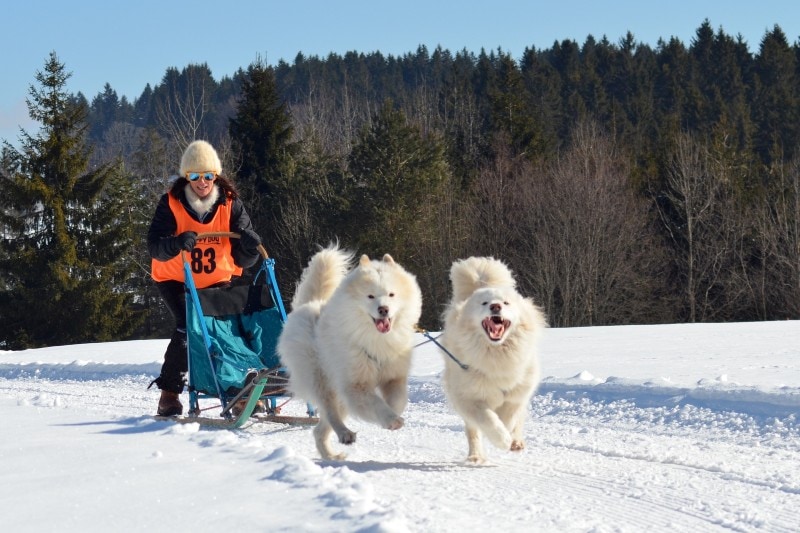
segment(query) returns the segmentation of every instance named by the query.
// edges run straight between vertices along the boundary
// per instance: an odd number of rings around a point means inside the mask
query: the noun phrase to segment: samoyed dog
[[[373,260],[363,254],[356,265],[352,266],[354,255],[332,245],[315,254],[302,274],[291,304],[292,308],[278,341],[277,351],[289,375],[289,391],[318,407],[319,421],[313,431],[317,450],[324,459],[341,460],[346,454],[334,452],[329,443],[330,433],[335,432],[340,443],[347,445],[356,442],[356,435],[343,422],[349,414],[390,430],[397,430],[405,424],[402,415],[407,403],[407,385],[416,328],[422,309],[421,291],[415,277],[404,269],[387,254],[380,260]]]
[[[443,315],[444,325],[440,343],[444,350],[445,366],[443,376],[443,386],[448,401],[464,421],[468,445],[467,463],[480,464],[487,462],[482,442],[483,434],[499,449],[517,451],[524,448],[523,429],[528,403],[540,380],[537,352],[537,344],[547,324],[542,310],[530,299],[518,294],[514,276],[504,263],[493,258],[471,257],[454,263],[451,268],[452,297]]]

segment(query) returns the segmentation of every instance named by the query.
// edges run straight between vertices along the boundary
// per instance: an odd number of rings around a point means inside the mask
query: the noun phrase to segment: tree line
[[[1,171],[9,199],[2,213],[0,312],[10,326],[0,337],[0,345],[18,347],[164,335],[169,322],[150,281],[144,234],[156,202],[177,169],[182,150],[192,139],[207,139],[218,148],[226,173],[233,177],[276,265],[283,295],[288,301],[302,269],[317,246],[336,240],[359,253],[391,254],[418,277],[425,297],[422,327],[435,330],[449,291],[448,272],[453,259],[486,254],[505,260],[519,277],[520,289],[544,306],[552,325],[563,327],[609,324],[797,319],[800,307],[800,43],[790,44],[778,25],[766,32],[754,53],[740,37],[732,37],[705,20],[688,46],[674,38],[651,47],[627,35],[616,43],[590,36],[581,44],[566,39],[547,49],[528,48],[517,61],[501,50],[479,52],[418,49],[400,57],[352,52],[268,65],[259,58],[230,77],[215,80],[206,64],[168,69],[160,83],[129,103],[108,85],[92,99],[66,92],[67,70],[53,52],[31,90],[30,115],[44,126],[38,135],[23,134],[21,150],[4,142]]]

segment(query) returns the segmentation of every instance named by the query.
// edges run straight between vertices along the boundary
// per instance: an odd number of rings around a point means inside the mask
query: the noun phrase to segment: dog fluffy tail
[[[475,290],[485,287],[507,287],[512,289],[516,288],[516,282],[510,270],[502,261],[489,257],[472,257],[455,262],[451,267],[450,278],[453,289],[453,302],[461,302],[467,299]]]
[[[308,265],[304,270],[302,274],[291,303],[293,310],[302,305],[315,300],[327,301],[341,282],[350,269],[354,255],[339,248],[337,244],[332,244],[318,252],[311,258]]]

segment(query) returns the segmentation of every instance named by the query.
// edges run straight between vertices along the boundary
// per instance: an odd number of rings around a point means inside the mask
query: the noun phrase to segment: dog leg
[[[320,411],[323,415],[329,431],[332,429],[337,435],[339,442],[346,445],[353,444],[356,440],[356,433],[350,430],[344,423],[344,419],[347,415],[345,408],[334,393],[329,388],[321,399]],[[319,420],[323,420],[322,415]]]
[[[468,456],[466,460],[467,463],[478,465],[483,464],[487,461],[483,449],[481,432],[477,427],[467,424],[466,423],[465,427],[468,443]]]
[[[330,422],[338,437],[340,443],[347,445],[350,445],[356,442],[356,433],[350,430],[343,422],[341,414],[337,412],[335,416],[331,417]]]
[[[338,437],[340,443],[347,445],[350,445],[356,442],[356,433],[352,431],[345,425],[344,420],[347,414],[345,408],[337,399],[329,403],[329,410],[327,411],[328,421]]]
[[[396,413],[403,413],[407,405],[408,397],[408,392],[407,379],[403,377],[388,381],[380,385],[380,390],[383,397],[390,408]]]
[[[477,427],[484,433],[492,444],[500,449],[507,450],[511,449],[512,437],[508,430],[504,424],[494,411],[490,409],[484,402],[479,402],[469,406],[468,412],[463,413],[464,419],[469,421],[469,424]]]
[[[512,440],[510,447],[510,451],[519,451],[525,448],[523,437],[524,416],[525,412],[524,405],[517,403],[505,403],[497,409],[497,414],[511,434]]]
[[[346,453],[335,453],[329,445],[329,438],[332,432],[331,426],[323,412],[320,412],[320,419],[318,423],[314,428],[313,432],[317,449],[323,459],[328,460],[342,460],[346,457]]]
[[[348,406],[354,414],[366,421],[373,423],[390,430],[397,430],[404,426],[404,419],[400,416],[378,395],[372,390],[366,390],[366,386],[362,385],[355,385],[348,392]]]

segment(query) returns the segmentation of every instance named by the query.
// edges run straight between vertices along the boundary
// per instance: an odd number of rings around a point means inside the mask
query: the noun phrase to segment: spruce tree
[[[373,120],[372,125],[364,129],[349,158],[351,178],[351,210],[349,218],[352,234],[362,251],[376,255],[390,252],[406,259],[414,256],[418,243],[426,241],[429,230],[437,221],[430,218],[431,204],[438,200],[441,187],[448,176],[443,144],[436,139],[424,137],[418,127],[408,123],[405,115],[394,107],[392,101],[387,101]]]
[[[229,130],[233,152],[240,164],[237,174],[237,182],[254,225],[270,255],[283,259],[278,265],[279,277],[289,279],[285,265],[293,260],[288,258],[293,255],[296,243],[292,243],[285,229],[291,222],[285,220],[284,212],[295,189],[301,190],[303,185],[293,183],[292,173],[293,157],[297,147],[292,143],[293,130],[289,114],[277,91],[273,70],[258,59],[248,67],[242,82],[242,91],[235,116],[229,120]]]
[[[124,338],[137,324],[131,310],[132,296],[123,289],[131,272],[124,258],[132,243],[131,226],[127,217],[127,205],[133,194],[129,180],[117,163],[88,170],[90,153],[85,143],[87,108],[85,101],[73,97],[64,90],[70,75],[53,51],[36,79],[40,87],[30,86],[29,115],[42,126],[37,136],[22,132],[20,150],[4,142],[2,161],[2,176],[6,198],[2,219],[3,237],[0,253],[0,313],[5,325],[0,334],[0,346],[13,349],[96,341],[106,341]]]
[[[238,172],[240,180],[252,182],[258,193],[271,197],[286,176],[293,130],[288,112],[277,91],[273,70],[261,62],[257,61],[249,66],[242,84],[242,94],[235,117],[230,120],[229,130],[235,151],[241,158],[241,165]]]
[[[442,283],[442,275],[454,260],[453,251],[459,230],[450,209],[454,204],[452,180],[446,160],[443,142],[435,135],[423,135],[419,126],[408,121],[404,113],[396,109],[391,101],[386,101],[369,126],[364,128],[349,157],[349,174],[345,191],[349,202],[343,214],[349,229],[347,245],[378,259],[387,252],[415,274],[424,294],[446,298],[447,285]],[[438,319],[438,311],[433,305],[424,309],[420,324],[433,326]]]
[[[765,167],[774,173],[774,168],[791,159],[798,145],[798,122],[800,118],[798,99],[800,95],[797,87],[796,68],[796,56],[791,48],[783,31],[776,25],[772,31],[767,33],[761,42],[760,49],[753,65],[754,74],[752,111],[756,126],[755,149]]]
[[[517,151],[534,160],[546,153],[546,144],[544,140],[543,129],[525,100],[524,81],[523,77],[510,55],[502,53],[498,57],[495,77],[490,81],[494,84],[488,89],[488,98],[491,104],[494,129],[507,133]]]

